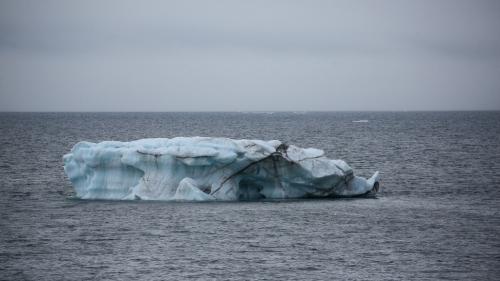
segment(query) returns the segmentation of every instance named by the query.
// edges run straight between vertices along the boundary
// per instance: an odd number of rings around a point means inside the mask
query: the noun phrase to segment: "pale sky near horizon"
[[[500,110],[500,1],[472,0],[454,0],[278,1],[274,0],[244,1],[235,0],[213,1],[8,1],[0,0],[0,111],[202,111],[333,110]]]

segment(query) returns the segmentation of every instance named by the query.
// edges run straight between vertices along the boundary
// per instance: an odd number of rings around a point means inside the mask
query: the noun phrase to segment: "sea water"
[[[230,113],[0,113],[0,280],[277,280],[434,280],[439,279],[498,280],[500,273],[500,112],[234,112]],[[72,199],[72,188],[62,169],[62,157],[77,141],[130,140],[145,138],[177,136],[213,136],[269,140],[278,139],[301,146],[324,149],[328,157],[345,160],[360,175],[369,176],[377,169],[381,174],[381,189],[377,198],[361,199],[289,200],[228,203],[193,203],[86,201]]]

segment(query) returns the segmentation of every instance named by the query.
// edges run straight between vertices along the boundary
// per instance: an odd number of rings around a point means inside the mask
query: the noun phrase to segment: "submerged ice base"
[[[100,143],[80,142],[75,145],[69,154],[64,155],[64,169],[75,189],[77,197],[82,199],[145,200],[176,200],[197,201],[220,200],[245,200],[324,197],[340,197],[359,196],[378,191],[378,171],[368,180],[354,175],[353,170],[344,161],[328,159],[322,150],[311,148],[304,149],[275,140],[270,141],[254,140],[236,140],[225,138],[193,137],[179,137],[171,139],[145,139],[129,142],[106,141]]]

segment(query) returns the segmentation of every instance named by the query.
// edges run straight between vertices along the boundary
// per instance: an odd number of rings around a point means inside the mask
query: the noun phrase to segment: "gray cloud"
[[[439,1],[0,1],[0,110],[112,111],[225,110],[405,110],[500,109],[500,6],[497,1]]]

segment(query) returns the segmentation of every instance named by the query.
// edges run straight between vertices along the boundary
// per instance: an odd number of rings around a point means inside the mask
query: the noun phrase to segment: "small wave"
[[[272,111],[240,111],[240,113],[247,114],[273,114],[276,112]]]
[[[365,119],[364,119],[362,120],[354,120],[351,122],[356,123],[367,123],[370,121]]]

